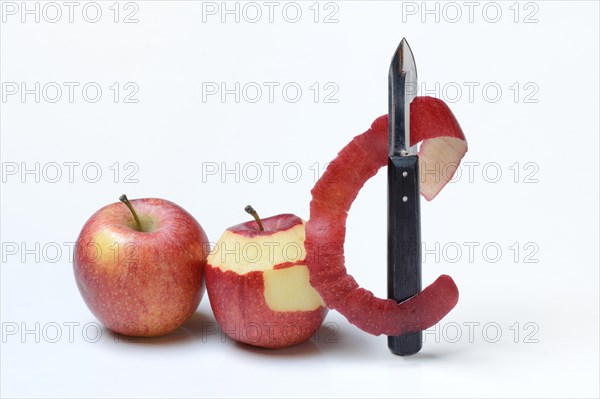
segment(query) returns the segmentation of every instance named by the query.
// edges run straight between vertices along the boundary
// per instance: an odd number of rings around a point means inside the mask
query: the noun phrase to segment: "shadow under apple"
[[[259,356],[278,358],[298,358],[319,355],[321,352],[320,347],[310,339],[306,341],[289,347],[275,349],[265,348],[254,346],[240,342],[234,341],[234,345],[241,350],[247,353]]]
[[[123,343],[147,345],[153,346],[178,345],[188,343],[203,337],[207,326],[215,323],[214,318],[210,315],[206,314],[202,312],[196,311],[183,325],[172,332],[163,336],[153,337],[139,337],[127,336],[113,331],[105,327],[104,332],[109,334],[116,343]]]

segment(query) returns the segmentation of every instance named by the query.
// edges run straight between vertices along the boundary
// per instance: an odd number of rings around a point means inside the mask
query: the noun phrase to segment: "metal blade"
[[[399,155],[403,156],[416,154],[416,146],[410,146],[410,104],[417,94],[417,73],[416,66],[413,54],[407,41],[403,38],[396,50],[392,59],[388,75],[389,95],[389,156]]]

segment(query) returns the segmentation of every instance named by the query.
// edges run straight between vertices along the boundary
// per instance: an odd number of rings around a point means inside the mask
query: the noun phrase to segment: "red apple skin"
[[[147,337],[164,335],[180,327],[196,310],[204,292],[203,275],[208,253],[208,239],[203,229],[189,213],[174,203],[161,199],[139,199],[130,201],[141,220],[153,220],[156,224],[153,232],[136,231],[133,217],[126,205],[120,202],[109,205],[96,212],[85,224],[77,240],[74,257],[74,272],[77,285],[85,303],[102,324],[112,330],[125,335]]]
[[[209,265],[206,269],[206,282],[212,309],[216,319],[222,330],[231,338],[237,341],[256,346],[274,349],[286,347],[306,341],[315,334],[321,325],[327,313],[327,308],[322,306],[316,310],[310,311],[280,312],[271,310],[264,299],[263,272],[257,271],[241,275],[231,271],[224,271]]]
[[[223,332],[234,340],[255,346],[274,349],[282,348],[298,344],[307,340],[317,332],[329,309],[325,305],[309,311],[273,311],[265,300],[263,271],[251,271],[245,274],[239,274],[230,270],[225,271],[208,263],[205,274],[207,290],[214,315]],[[259,229],[256,221],[250,221],[230,227],[227,231],[250,239],[268,236],[291,229],[303,223],[302,219],[292,214],[282,214],[261,220],[265,231]],[[297,261],[274,264],[271,269],[282,269],[304,264],[304,259]]]
[[[262,232],[257,226],[257,222],[253,220],[230,227],[228,230],[234,233],[251,238],[257,236],[268,236],[278,232],[288,230],[302,223],[302,219],[294,214],[281,214],[261,220],[264,229]]]

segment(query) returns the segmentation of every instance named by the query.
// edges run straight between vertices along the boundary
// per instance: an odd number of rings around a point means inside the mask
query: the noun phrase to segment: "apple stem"
[[[256,211],[251,205],[247,205],[244,209],[246,212],[253,216],[257,223],[259,227],[260,231],[264,231],[264,226],[263,228],[262,222]]]
[[[131,212],[133,216],[137,226],[137,230],[141,232],[143,231],[142,228],[139,218],[132,205],[125,194],[124,194],[119,197],[119,200],[125,204],[129,209]]]

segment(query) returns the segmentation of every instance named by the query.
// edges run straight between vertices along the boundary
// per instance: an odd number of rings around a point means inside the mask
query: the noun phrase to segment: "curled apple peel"
[[[347,213],[358,193],[367,180],[376,174],[379,169],[387,164],[388,154],[388,116],[376,118],[369,130],[355,138],[341,150],[311,191],[310,218],[306,225],[306,265],[309,269],[311,285],[317,290],[328,307],[339,311],[353,324],[371,334],[397,335],[424,330],[439,322],[458,302],[458,289],[450,276],[442,275],[420,293],[401,303],[388,299],[377,298],[371,292],[360,287],[353,277],[347,273],[344,263],[344,247]],[[411,104],[411,146],[423,141],[419,151],[421,174],[421,194],[428,200],[433,199],[452,177],[467,150],[467,145],[463,132],[451,111],[443,101],[430,97],[416,97]]]
[[[466,139],[458,122],[449,108],[443,101],[432,97],[416,97],[410,105],[411,115],[410,121],[411,131],[411,146],[423,141],[419,149],[419,154],[421,182],[421,194],[429,201],[433,199],[452,178],[457,168],[468,149]],[[387,136],[387,115],[378,119],[385,119],[385,133]]]

